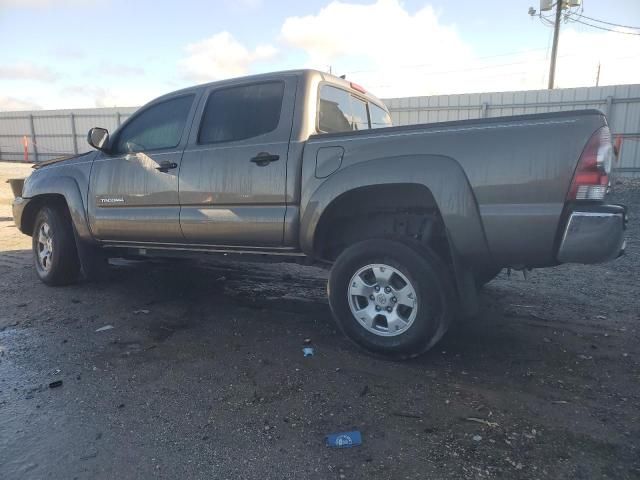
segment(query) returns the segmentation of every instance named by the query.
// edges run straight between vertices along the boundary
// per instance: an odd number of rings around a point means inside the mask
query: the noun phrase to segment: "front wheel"
[[[398,240],[373,239],[360,242],[349,247],[338,257],[331,271],[328,287],[330,306],[340,328],[355,343],[371,352],[401,359],[414,357],[430,349],[445,333],[452,317],[454,291],[449,272],[439,258],[427,247]]]
[[[73,283],[78,279],[80,268],[71,221],[62,209],[45,206],[37,214],[32,235],[32,245],[36,270],[40,280],[49,285],[63,285]]]

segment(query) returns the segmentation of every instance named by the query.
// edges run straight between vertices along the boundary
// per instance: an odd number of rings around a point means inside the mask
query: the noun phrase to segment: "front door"
[[[135,114],[115,134],[108,154],[104,153],[97,157],[92,167],[88,202],[90,227],[95,237],[101,240],[112,241],[162,242],[170,243],[183,241],[179,220],[178,174],[189,125],[196,108],[196,94],[181,95],[153,103]]]
[[[228,246],[282,246],[284,221],[286,210],[286,175],[287,157],[292,125],[296,84],[296,77],[291,77],[214,87],[209,89],[196,117],[201,119],[197,128],[195,121],[182,162],[179,184],[181,209],[180,221],[184,238],[191,243]]]

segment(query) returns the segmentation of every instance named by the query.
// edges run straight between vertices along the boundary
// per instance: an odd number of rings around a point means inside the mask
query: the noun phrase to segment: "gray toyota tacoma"
[[[300,70],[240,78],[191,87],[161,97],[142,107],[111,135],[103,128],[90,129],[87,142],[96,149],[78,156],[39,163],[12,206],[17,227],[32,238],[36,272],[45,284],[61,285],[100,275],[110,257],[141,257],[233,253],[331,265],[327,294],[334,317],[346,335],[367,350],[397,358],[413,357],[429,349],[440,339],[455,316],[473,314],[477,307],[477,289],[506,267],[520,269],[555,266],[561,263],[595,263],[616,259],[624,250],[625,207],[605,203],[614,151],[605,115],[595,110],[530,115],[393,127],[385,105],[359,85],[318,71]]]

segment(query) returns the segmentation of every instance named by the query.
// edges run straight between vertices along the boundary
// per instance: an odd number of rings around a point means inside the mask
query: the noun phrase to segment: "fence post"
[[[30,129],[32,147],[34,155],[34,163],[37,163],[39,158],[38,155],[38,149],[36,141],[36,136],[35,129],[33,113],[29,115]]]
[[[608,120],[611,118],[612,114],[613,97],[609,95],[606,99],[606,103],[605,112],[604,112]]]
[[[121,123],[121,114],[120,112],[116,112],[117,127],[120,127]]]
[[[481,118],[487,118],[488,114],[488,109],[489,105],[488,102],[483,102],[481,105]]]
[[[72,136],[73,144],[74,154],[78,155],[78,150],[77,137],[76,132],[75,117],[74,113],[70,113],[71,132]]]

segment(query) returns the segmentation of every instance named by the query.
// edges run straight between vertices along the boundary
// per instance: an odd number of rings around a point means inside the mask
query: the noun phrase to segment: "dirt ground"
[[[429,354],[410,362],[396,363],[370,358],[337,332],[325,299],[325,271],[292,265],[228,262],[213,259],[197,264],[118,264],[109,282],[58,288],[46,287],[37,280],[31,263],[30,240],[12,226],[7,178],[26,173],[24,166],[0,163],[0,477],[4,479],[79,478],[351,479],[572,478],[640,478],[640,288],[638,274],[640,263],[640,181],[616,185],[616,200],[631,206],[627,255],[609,265],[567,266],[532,272],[526,281],[520,273],[502,274],[483,291],[480,317],[457,324]],[[337,451],[323,445],[326,434],[353,429],[362,431],[363,445]],[[303,358],[303,339],[311,338],[316,356]],[[49,388],[50,381],[63,381],[59,388]]]

